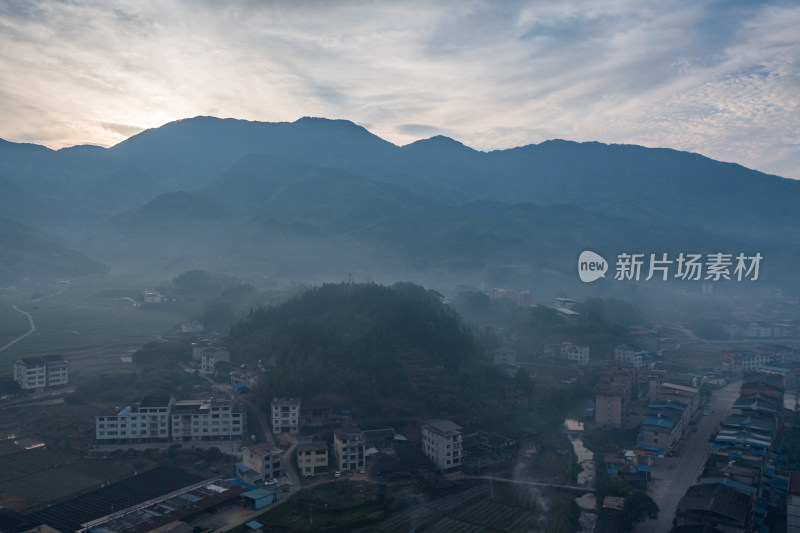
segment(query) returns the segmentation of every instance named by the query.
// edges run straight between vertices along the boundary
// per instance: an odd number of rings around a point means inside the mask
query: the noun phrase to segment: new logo
[[[604,278],[608,268],[608,263],[603,257],[592,251],[583,251],[580,255],[578,261],[578,274],[581,280],[587,283],[592,282],[600,278]]]

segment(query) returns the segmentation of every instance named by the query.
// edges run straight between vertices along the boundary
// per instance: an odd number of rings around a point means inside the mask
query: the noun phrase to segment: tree
[[[658,506],[652,498],[643,491],[639,490],[632,490],[626,497],[624,503],[625,510],[629,513],[633,522],[636,523],[640,522],[647,518],[654,520],[658,518],[659,510]]]

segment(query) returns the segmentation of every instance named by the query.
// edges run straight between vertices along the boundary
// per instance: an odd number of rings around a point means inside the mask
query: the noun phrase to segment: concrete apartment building
[[[202,400],[190,400],[177,402],[175,397],[146,397],[141,401],[116,412],[96,416],[96,444],[139,444],[175,442],[222,441],[241,440],[246,430],[246,412],[243,406],[227,398],[214,398]]]
[[[301,402],[301,399],[285,398],[276,398],[271,402],[272,424],[274,433],[298,433]]]
[[[13,369],[14,381],[19,384],[21,389],[25,391],[41,391],[47,388],[68,385],[68,370],[67,363],[61,355],[49,355],[38,357],[22,358],[15,361]]]
[[[311,477],[320,474],[325,474],[328,470],[328,462],[329,460],[327,444],[323,441],[312,440],[311,438],[303,438],[297,446],[296,451],[296,458],[299,471],[305,477]]]
[[[231,440],[242,440],[246,427],[246,411],[243,406],[227,398],[213,398],[202,400],[188,400],[175,402],[172,407],[171,414],[171,438],[173,442],[183,442]]]
[[[600,427],[622,428],[625,423],[625,419],[630,410],[631,403],[634,397],[633,390],[636,385],[636,375],[635,370],[621,367],[611,369],[600,379],[595,388],[595,423]]]
[[[644,350],[633,347],[629,345],[620,345],[615,347],[614,356],[615,362],[622,365],[632,367],[638,369],[644,367],[644,357],[648,352]]]
[[[356,471],[365,467],[365,462],[366,440],[362,431],[358,428],[354,427],[348,428],[339,428],[334,431],[334,452],[338,469],[343,471],[346,470]]]
[[[423,452],[434,464],[439,472],[446,475],[460,471],[463,461],[462,428],[450,420],[428,420],[422,426],[422,434]]]
[[[116,413],[96,416],[96,441],[99,445],[108,444],[138,444],[170,442],[170,412],[176,400],[173,396],[168,397],[146,397],[139,402],[126,407]]]
[[[580,366],[584,366],[590,363],[590,347],[587,345],[574,345],[568,342],[561,343],[561,356],[574,363]]]

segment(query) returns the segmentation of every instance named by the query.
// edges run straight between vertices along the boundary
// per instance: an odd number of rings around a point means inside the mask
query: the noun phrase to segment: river
[[[571,419],[567,419],[563,422],[565,428],[581,469],[577,476],[577,485],[588,486],[592,486],[594,482],[595,467],[593,453],[585,447],[582,438],[582,433],[584,429],[584,423],[577,420]],[[596,508],[596,502],[594,494],[588,493],[575,500],[581,510],[580,522],[582,531],[592,531],[596,518],[595,512]]]

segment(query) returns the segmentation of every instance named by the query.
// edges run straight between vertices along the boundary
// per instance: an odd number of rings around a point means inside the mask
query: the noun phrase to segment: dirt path
[[[31,314],[18,308],[15,304],[12,308],[16,311],[26,316],[28,320],[30,328],[29,331],[17,338],[11,341],[4,346],[0,348],[0,352],[5,350],[19,341],[30,335],[36,331],[36,328],[34,320]]]

